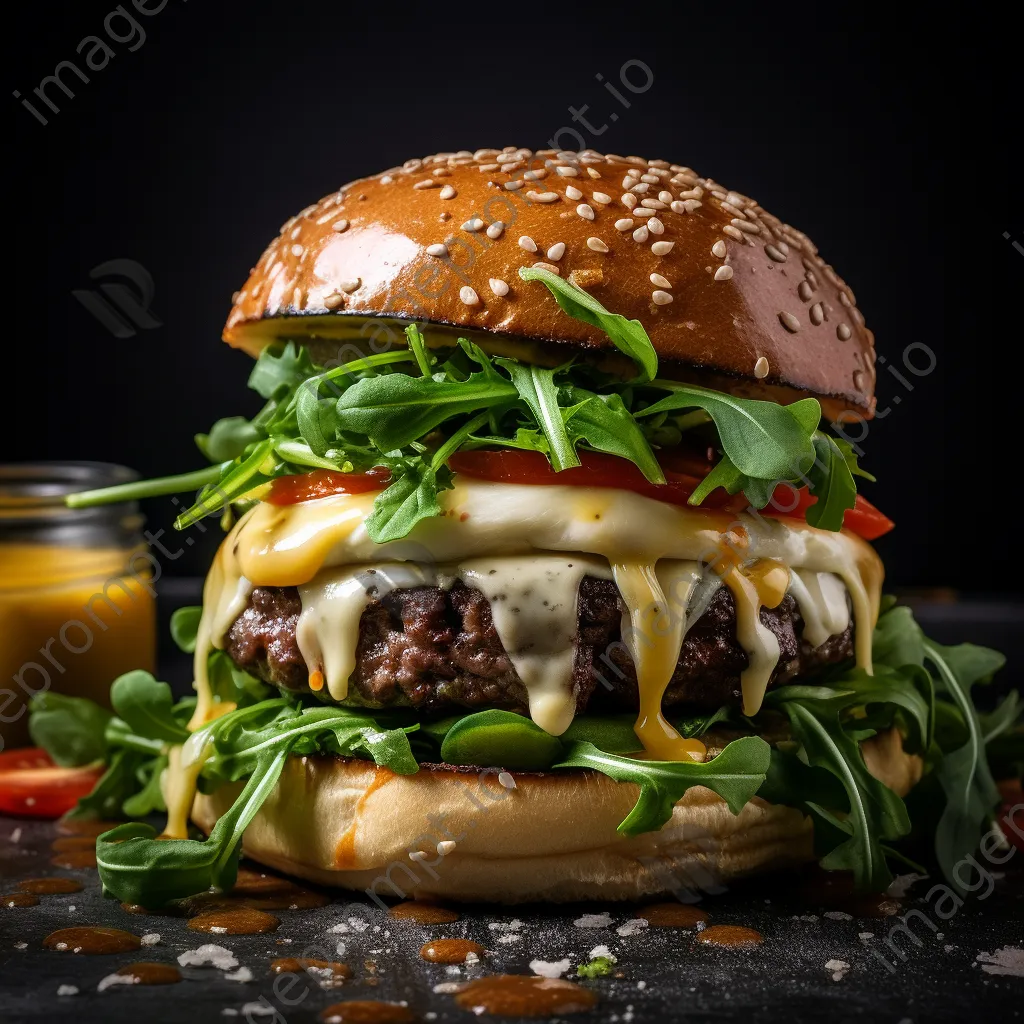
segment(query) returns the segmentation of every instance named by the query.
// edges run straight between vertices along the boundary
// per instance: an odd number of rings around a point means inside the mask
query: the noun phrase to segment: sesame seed
[[[548,171],[543,168],[532,168],[524,174],[524,178],[530,181],[537,181],[542,180],[547,177]]]
[[[498,778],[499,783],[506,789],[517,789],[514,777],[509,773],[504,771],[499,773]]]
[[[660,182],[659,176],[650,173],[641,175],[641,181],[651,184],[656,184]]]
[[[526,251],[531,252],[536,252],[538,248],[537,245],[530,236],[524,235],[519,238],[518,241],[519,246]]]
[[[593,167],[588,165],[587,169],[588,175],[593,179],[601,179],[601,174]]]
[[[546,192],[540,193],[531,190],[527,193],[527,197],[533,201],[543,203],[548,203],[556,201],[560,198],[559,194],[555,192]]]
[[[354,291],[360,287],[361,283],[361,278],[357,278],[341,281],[338,286],[342,292],[349,293]]]
[[[744,213],[742,209],[738,208],[727,201],[722,201],[721,205],[723,210],[729,213],[733,217],[742,218],[744,217]]]
[[[566,198],[572,201],[577,201],[583,199],[583,193],[577,188],[573,186],[568,186],[565,191]]]
[[[813,290],[810,284],[806,280],[799,283],[798,288],[798,294],[802,301],[809,301],[813,294]]]
[[[595,219],[595,213],[593,209],[589,204],[581,203],[576,208],[576,213],[583,218],[591,221]]]
[[[349,221],[345,219],[341,219],[332,224],[332,230],[339,233],[345,232],[349,226]]]
[[[479,298],[477,292],[471,286],[463,286],[459,293],[461,301],[468,306],[479,304]]]
[[[617,230],[622,231],[627,231],[632,229],[635,222],[629,218],[622,218],[615,221],[614,225]]]
[[[659,235],[664,233],[664,224],[658,217],[651,217],[648,221],[649,230],[654,234],[658,234]]]
[[[631,209],[635,207],[638,201],[636,197],[629,193],[627,193],[621,196],[621,202],[626,206]]]
[[[820,325],[824,319],[824,314],[822,305],[820,302],[816,302],[809,308],[809,317],[813,325]]]
[[[340,293],[336,291],[325,296],[323,300],[324,306],[329,310],[333,310],[338,308],[344,304],[344,296]]]
[[[744,237],[743,233],[731,224],[729,225],[725,225],[722,229],[723,233],[737,241],[743,241]]]
[[[295,257],[301,257],[304,252],[304,248],[301,244],[296,244],[291,247],[291,254]]]
[[[521,180],[513,180],[504,183],[504,189],[511,191],[515,191],[521,189],[525,183]]]
[[[393,183],[394,179],[392,175],[383,175],[380,179],[381,184],[387,185]]]
[[[750,234],[756,234],[760,232],[759,226],[741,218],[733,218],[730,223],[741,231]]]
[[[541,261],[533,263],[533,267],[548,270],[560,276],[560,272],[557,266]]]
[[[651,250],[654,255],[661,256],[667,255],[671,250],[675,243],[670,241],[656,241],[651,245]]]
[[[670,205],[670,209],[677,214],[684,214],[689,212],[684,201],[677,200],[672,202]]]
[[[837,335],[840,340],[845,341],[851,337],[852,333],[848,325],[841,323],[837,326],[836,331]]]
[[[290,236],[292,240],[296,240],[302,231],[302,225],[300,224],[299,226],[295,227]]]
[[[671,289],[672,286],[668,279],[662,275],[657,273],[652,273],[649,278],[650,282],[658,288],[665,289]]]
[[[773,261],[781,263],[787,261],[787,256],[779,249],[775,246],[769,243],[764,248],[765,252]]]
[[[623,178],[622,182],[621,187],[626,190],[630,189],[637,179],[629,174],[628,174]]]
[[[642,207],[637,207],[632,211],[634,216],[643,217],[653,217],[657,211]]]
[[[649,229],[644,225],[642,225],[633,231],[632,238],[637,242],[642,243],[647,241],[649,236]]]
[[[451,219],[451,213],[447,211],[442,211],[439,215],[439,219],[441,222],[445,222]]]
[[[684,200],[687,199],[700,199],[703,195],[703,189],[699,187],[696,187],[679,193],[679,198]]]
[[[726,243],[722,240],[718,240],[713,244],[711,251],[714,256],[718,258],[725,258],[727,254],[727,248]]]
[[[503,279],[491,278],[489,280],[489,287],[495,296],[502,297],[508,294],[509,288],[508,284]]]
[[[644,198],[646,199],[641,200],[641,205],[649,209],[656,210],[666,209],[666,204],[657,199]]]
[[[489,173],[495,170],[499,170],[501,166],[497,163],[489,163],[478,166],[478,170],[482,173]]]
[[[673,201],[672,193],[666,190],[664,190],[658,193],[658,199],[667,206]]]
[[[852,378],[854,386],[859,390],[863,390],[864,386],[864,374],[862,370],[858,369],[853,372]]]
[[[691,213],[702,206],[702,201],[695,199],[686,199],[684,204],[688,213]]]
[[[499,239],[504,230],[505,224],[500,221],[496,221],[488,226],[486,230],[487,237],[493,240]]]
[[[557,262],[561,259],[565,252],[566,247],[564,242],[556,242],[546,250],[546,257],[550,260]]]
[[[579,175],[579,171],[578,168],[571,166],[558,166],[556,169],[556,173],[561,176],[568,177],[575,177]]]
[[[462,224],[462,230],[470,232],[477,232],[483,228],[485,222],[479,218],[471,218]]]
[[[456,189],[451,184],[447,184],[442,187],[439,195],[442,200],[448,200],[456,197],[457,193]]]
[[[640,194],[644,194],[649,190],[650,186],[647,182],[640,182],[632,186],[629,191]]]
[[[852,302],[849,295],[844,291],[839,291],[839,298],[841,303],[848,308],[852,306]],[[294,246],[293,248],[293,254],[294,252]]]
[[[449,253],[448,247],[443,243],[435,243],[427,246],[426,251],[428,255],[436,257],[446,257]]]
[[[602,239],[592,236],[587,239],[587,244],[590,249],[594,251],[605,253],[609,251],[609,247]]]
[[[439,187],[440,183],[432,179],[424,179],[414,184],[413,188],[417,190],[429,189]]]
[[[754,367],[754,376],[759,379],[762,379],[768,375],[770,367],[767,358],[761,355],[756,361]]]
[[[728,265],[722,265],[715,270],[714,277],[714,281],[721,281],[730,280],[733,276],[734,272],[732,267]]]
[[[669,292],[662,290],[654,290],[651,296],[653,302],[657,305],[664,305],[673,302],[673,297]]]
[[[778,318],[784,327],[791,333],[796,333],[800,328],[800,322],[797,317],[787,311],[779,311]]]
[[[592,195],[593,200],[598,203],[604,205],[610,204],[612,201],[612,197],[602,192],[594,192]]]

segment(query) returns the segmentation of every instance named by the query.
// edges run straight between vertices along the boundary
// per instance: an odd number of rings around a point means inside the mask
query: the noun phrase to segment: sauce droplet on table
[[[182,979],[182,975],[176,966],[170,964],[154,962],[141,962],[121,967],[116,974],[133,978],[133,983],[144,985],[159,985],[179,983]]]
[[[333,1004],[322,1011],[320,1018],[326,1024],[413,1024],[418,1019],[408,1008],[395,1003],[368,1000],[370,1001],[352,1001]]]
[[[82,891],[83,885],[77,880],[59,877],[41,878],[24,880],[18,883],[17,888],[20,892],[40,895],[68,894]]]
[[[201,914],[189,919],[186,925],[190,930],[214,934],[242,935],[267,933],[276,930],[280,923],[279,919],[270,914],[255,909],[239,909],[235,910],[219,910]]]
[[[464,939],[435,939],[423,945],[420,950],[421,957],[428,962],[446,964],[461,964],[465,962],[468,955],[472,953],[478,957],[482,957],[486,951],[484,947],[476,942]]]
[[[39,905],[39,900],[36,895],[24,892],[17,892],[9,894],[0,895],[0,907],[11,909],[33,907]]]
[[[454,999],[460,1007],[479,1015],[485,1013],[501,1016],[557,1016],[590,1010],[599,1002],[595,993],[567,980],[523,975],[496,975],[474,980],[461,985]]]
[[[90,819],[62,819],[57,826],[57,831],[65,835],[91,836],[95,837],[125,823],[121,821],[110,821]]]
[[[141,940],[139,936],[122,930],[104,927],[84,926],[58,930],[46,936],[42,943],[44,948],[56,951],[79,953],[87,955],[102,955],[134,951],[141,948]]]
[[[395,919],[406,920],[419,924],[434,925],[450,923],[460,920],[461,915],[452,909],[435,904],[419,901],[409,901],[398,904],[390,909],[389,916]]]
[[[705,929],[698,934],[698,941],[705,944],[731,948],[748,948],[762,944],[763,936],[756,930],[742,926],[730,925],[715,925]]]
[[[97,864],[95,849],[75,849],[56,854],[49,862],[55,867],[67,869],[76,869],[95,868]]]
[[[672,903],[667,902],[647,906],[638,911],[636,916],[646,919],[651,927],[666,927],[693,928],[698,924],[709,920],[709,916],[705,911],[693,906],[676,902]]]

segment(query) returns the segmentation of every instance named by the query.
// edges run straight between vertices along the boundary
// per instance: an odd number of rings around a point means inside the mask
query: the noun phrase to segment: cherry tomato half
[[[42,748],[17,748],[12,750],[0,752],[0,812],[15,815],[55,819],[70,811],[80,798],[89,794],[105,770],[100,766],[89,766],[65,768],[56,765]]]

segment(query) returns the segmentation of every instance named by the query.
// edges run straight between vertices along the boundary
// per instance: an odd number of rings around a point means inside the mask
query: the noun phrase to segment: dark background
[[[513,144],[541,148],[584,105],[597,126],[620,111],[593,147],[686,163],[746,194],[808,233],[851,285],[884,354],[897,361],[909,342],[925,342],[937,355],[936,369],[909,392],[879,368],[879,408],[903,401],[870,429],[864,462],[880,479],[865,492],[900,524],[880,545],[893,584],[1009,595],[1018,592],[1015,498],[1024,250],[1019,167],[1009,169],[1012,137],[1020,134],[1019,85],[1010,79],[1009,35],[963,11],[919,13],[911,24],[893,9],[848,5],[483,5],[419,4],[413,13],[385,4],[172,0],[150,18],[125,5],[146,33],[144,44],[123,17],[104,26],[112,1],[18,5],[6,14],[7,143],[9,250],[6,402],[22,408],[3,458],[92,458],[120,462],[155,476],[202,466],[190,437],[223,415],[252,412],[260,401],[245,389],[249,361],[217,341],[232,293],[285,218],[344,182],[428,152]],[[70,293],[89,286],[90,268],[117,257],[138,260],[155,278],[152,311],[162,326],[117,340]],[[31,91],[63,59],[85,66],[75,47],[88,35],[104,36],[116,55],[85,84],[65,73],[75,98],[50,90],[62,109],[42,125],[10,93]],[[650,66],[655,84],[626,111],[619,107],[594,76],[613,81],[630,58]],[[213,531],[167,571],[202,574]],[[174,510],[164,498],[147,507],[153,529],[169,526]]]

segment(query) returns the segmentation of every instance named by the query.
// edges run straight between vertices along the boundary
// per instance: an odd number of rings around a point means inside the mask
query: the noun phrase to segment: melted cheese
[[[495,628],[526,687],[535,720],[557,735],[572,721],[571,662],[579,579],[586,574],[613,575],[627,605],[629,621],[624,637],[636,664],[642,709],[636,731],[650,756],[701,758],[702,745],[682,740],[661,714],[661,700],[676,665],[687,624],[686,606],[700,576],[700,563],[712,565],[736,599],[738,638],[750,661],[742,679],[745,714],[756,713],[779,655],[776,637],[760,623],[760,608],[777,606],[789,586],[817,633],[845,622],[836,587],[844,586],[853,604],[858,664],[870,671],[870,640],[878,608],[882,571],[875,551],[854,534],[824,532],[801,523],[671,506],[624,490],[497,484],[463,479],[439,497],[445,514],[419,524],[408,539],[378,545],[368,536],[364,521],[375,495],[337,495],[292,506],[256,505],[234,528],[221,549],[204,591],[204,615],[196,650],[197,724],[211,713],[211,699],[205,679],[205,656],[219,644],[254,586],[299,586],[304,606],[297,638],[316,682],[325,681],[332,696],[343,699],[354,663],[359,619],[368,597],[367,578],[379,594],[394,587],[459,578],[491,598]],[[533,599],[532,590],[541,584],[560,614]],[[495,590],[522,596],[514,603],[494,599]]]

